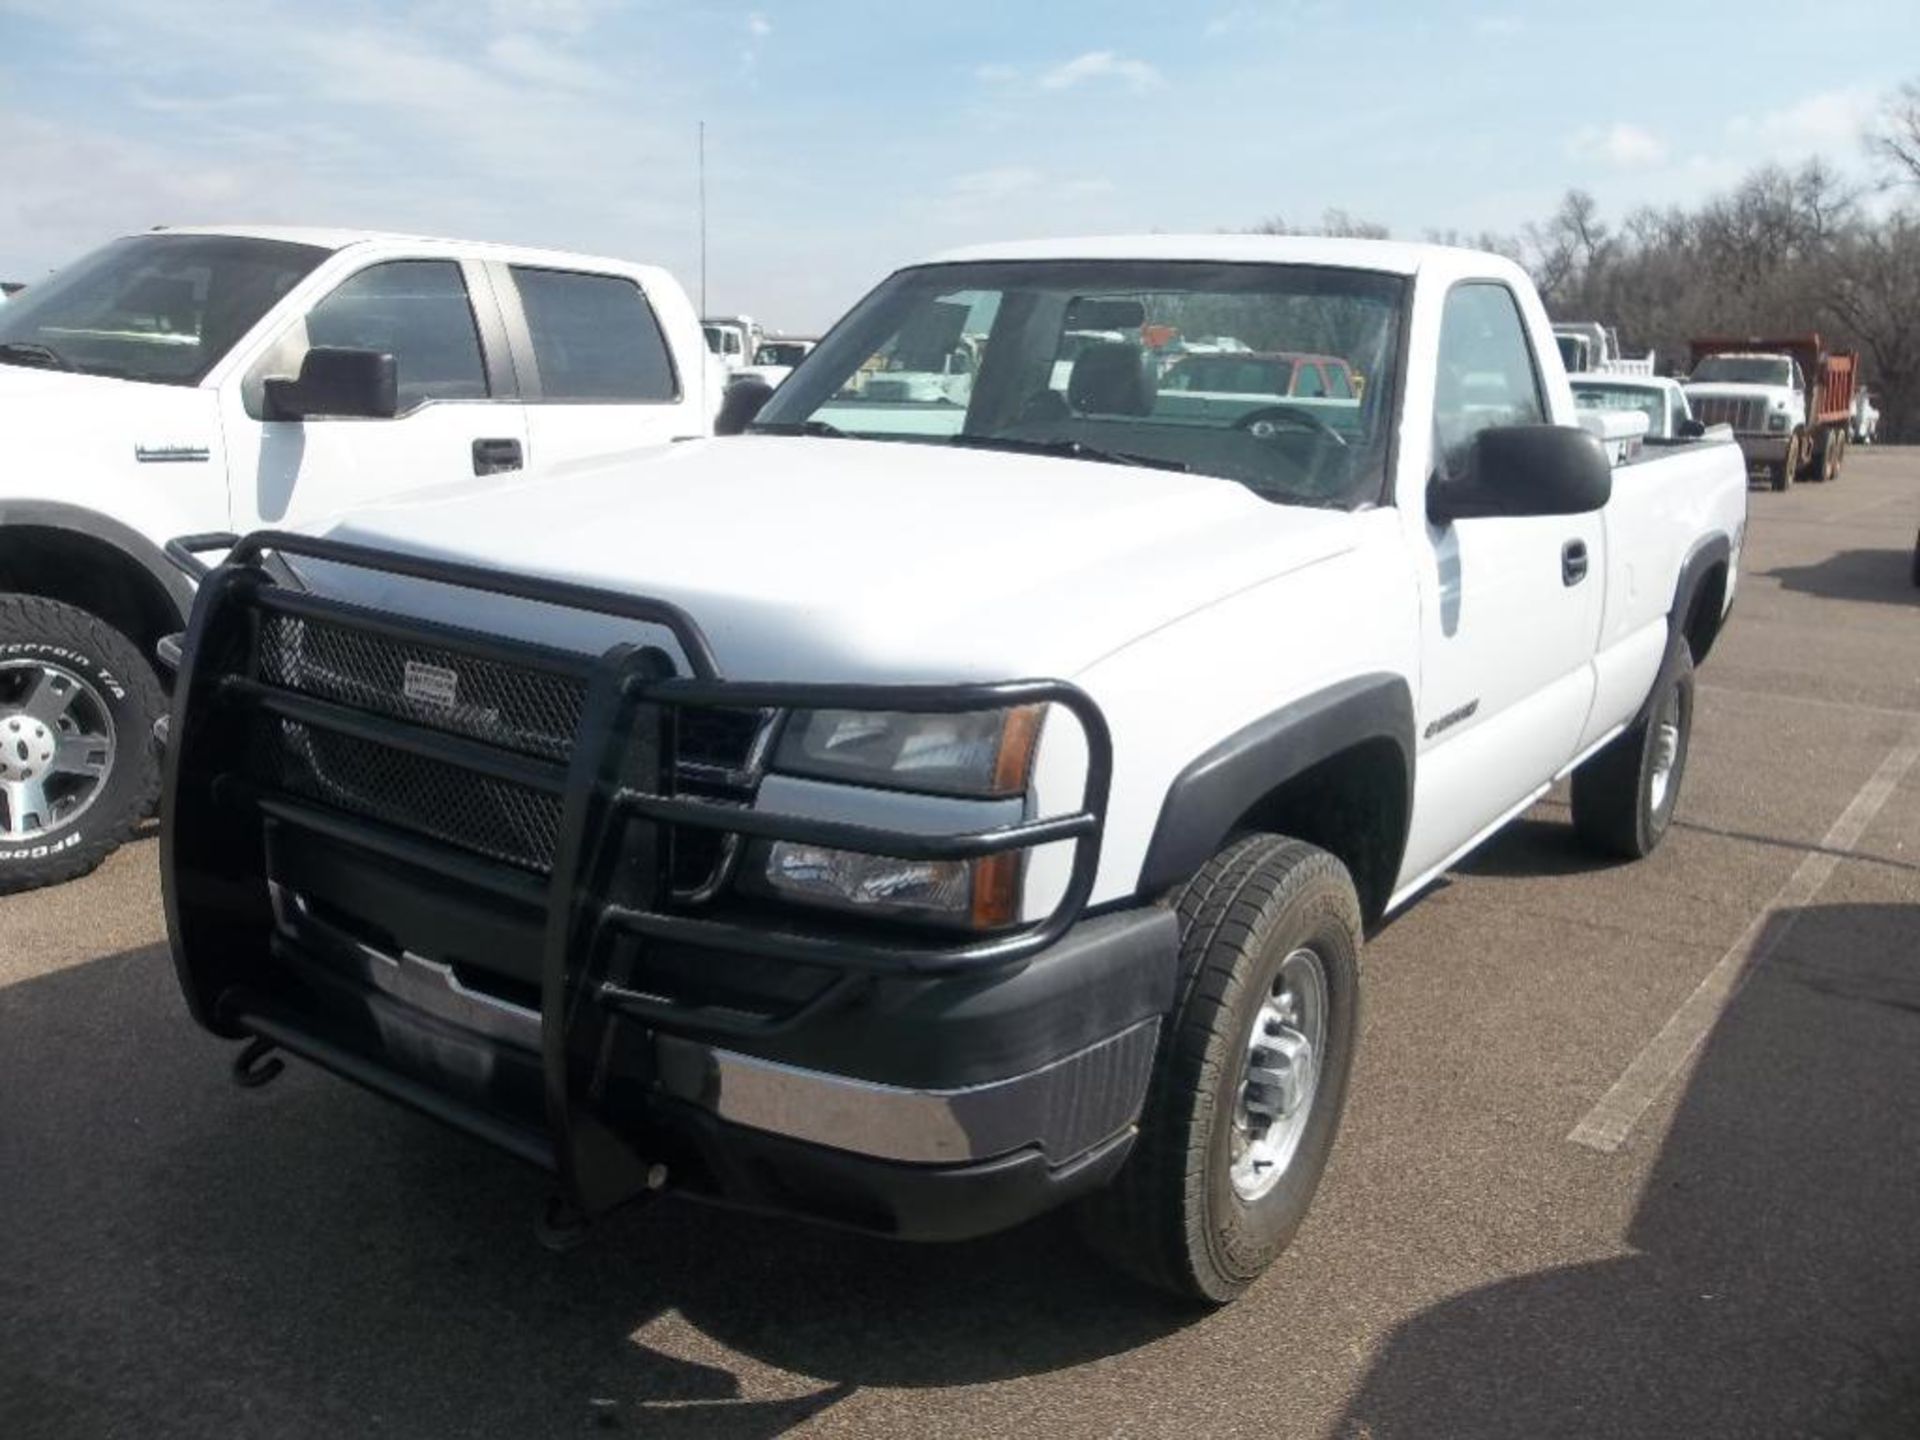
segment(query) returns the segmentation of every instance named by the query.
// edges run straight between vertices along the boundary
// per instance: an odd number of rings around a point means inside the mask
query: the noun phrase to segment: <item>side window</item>
[[[1471,282],[1456,286],[1446,298],[1442,319],[1435,401],[1435,447],[1438,464],[1450,473],[1458,473],[1475,436],[1486,428],[1545,422],[1546,411],[1535,364],[1515,299],[1505,286],[1491,282]]]
[[[396,356],[400,410],[406,412],[429,400],[485,400],[490,393],[473,313],[459,264],[446,260],[408,260],[376,264],[349,278],[313,308],[305,320],[305,344],[289,356],[284,345],[276,348],[276,368],[295,373],[307,347],[329,346],[384,351]]]
[[[679,390],[669,352],[655,315],[639,285],[625,277],[512,266],[511,273],[526,316],[543,398],[548,401],[650,402],[676,400]]]
[[[1297,367],[1292,394],[1299,397],[1322,398],[1327,394],[1321,367],[1318,363],[1308,362]]]
[[[1328,364],[1326,370],[1328,383],[1326,392],[1331,398],[1346,399],[1354,399],[1354,392],[1348,377],[1348,370],[1344,364]]]

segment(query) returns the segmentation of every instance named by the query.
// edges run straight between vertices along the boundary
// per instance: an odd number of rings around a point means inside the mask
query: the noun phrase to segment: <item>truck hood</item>
[[[1271,505],[1235,483],[1152,469],[986,451],[811,437],[744,437],[677,444],[622,458],[409,494],[312,530],[354,542],[672,600],[694,616],[729,678],[784,680],[983,680],[1073,675],[1130,641],[1230,594],[1351,549],[1357,522],[1346,512]],[[632,627],[408,580],[303,563],[314,586],[391,609],[588,651],[632,635]]]

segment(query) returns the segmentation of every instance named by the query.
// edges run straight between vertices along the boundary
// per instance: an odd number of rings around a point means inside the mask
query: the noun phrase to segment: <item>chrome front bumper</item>
[[[654,1086],[659,1096],[689,1105],[724,1123],[873,1160],[928,1166],[962,1165],[1035,1148],[1055,1166],[1082,1155],[1130,1126],[1140,1113],[1153,1061],[1161,1020],[1153,1015],[1047,1062],[1005,1077],[951,1087],[887,1084],[765,1058],[663,1032],[654,1037]],[[441,1060],[458,1048],[465,1066],[487,1068],[492,1045],[537,1055],[542,1021],[538,1011],[469,987],[449,964],[404,951],[394,954],[372,946],[323,919],[299,896],[276,884],[270,887],[277,928],[310,962],[473,1040],[470,1045],[439,1044]]]
[[[921,1089],[887,1085],[791,1066],[675,1037],[658,1038],[659,1080],[663,1093],[698,1106],[727,1123],[876,1159],[912,1164],[951,1165],[982,1160],[1035,1146],[1055,1164],[1076,1157],[1130,1125],[1140,1112],[1160,1024],[1153,1018],[1038,1069],[993,1082],[952,1089]]]

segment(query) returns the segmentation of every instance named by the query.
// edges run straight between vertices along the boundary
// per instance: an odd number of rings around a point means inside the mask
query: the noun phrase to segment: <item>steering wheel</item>
[[[1307,408],[1285,405],[1268,405],[1248,412],[1235,421],[1234,428],[1245,431],[1260,439],[1271,439],[1283,429],[1302,431],[1328,439],[1344,449],[1348,444],[1346,438]]]

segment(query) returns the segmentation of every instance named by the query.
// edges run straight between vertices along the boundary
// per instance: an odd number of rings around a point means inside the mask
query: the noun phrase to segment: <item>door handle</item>
[[[482,476],[520,469],[524,462],[522,444],[517,438],[479,438],[472,441],[472,454],[473,474]]]
[[[1584,540],[1575,539],[1565,542],[1562,551],[1562,568],[1563,584],[1570,587],[1583,581],[1586,577],[1589,565],[1587,544]]]

